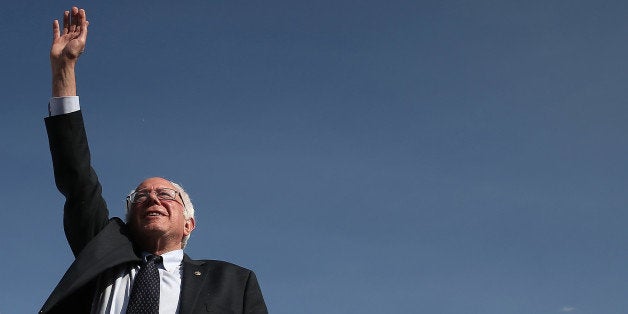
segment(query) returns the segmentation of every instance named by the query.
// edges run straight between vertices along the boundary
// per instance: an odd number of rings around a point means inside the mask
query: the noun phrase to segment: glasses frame
[[[169,201],[167,200],[172,200],[178,202],[176,195],[177,196],[178,195],[180,200],[181,200],[180,204],[185,208],[185,203],[180,192],[172,188],[169,188],[165,187],[163,188],[158,188],[149,190],[145,189],[144,190],[134,191],[127,195],[126,200],[129,204],[137,204],[146,202],[152,193],[155,192],[156,196],[160,201],[164,200]],[[160,198],[158,193],[157,192],[161,190],[168,190],[172,191],[176,194],[175,195],[173,199],[165,198]],[[144,192],[149,192],[147,193],[147,197],[145,200],[141,201],[136,201],[134,202],[135,195]]]

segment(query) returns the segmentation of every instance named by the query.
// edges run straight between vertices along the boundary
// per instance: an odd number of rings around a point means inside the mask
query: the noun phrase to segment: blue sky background
[[[624,1],[281,1],[22,1],[5,3],[0,13],[3,111],[0,115],[2,149],[0,196],[2,200],[0,313],[32,313],[39,309],[73,259],[62,232],[62,198],[55,188],[43,120],[50,91],[48,52],[51,39],[51,22],[74,3],[86,8],[91,22],[87,48],[78,68],[79,91],[94,160],[112,215],[123,215],[124,195],[146,176],[165,176],[184,185],[197,206],[197,226],[186,252],[193,257],[227,260],[255,270],[271,313],[588,313],[626,313],[628,306],[628,163],[628,89],[628,4]]]

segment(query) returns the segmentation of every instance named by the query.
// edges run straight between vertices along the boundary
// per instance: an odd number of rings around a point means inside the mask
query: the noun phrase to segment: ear
[[[184,225],[184,229],[183,231],[185,236],[189,235],[194,229],[195,227],[195,222],[194,218],[190,218],[186,220]]]

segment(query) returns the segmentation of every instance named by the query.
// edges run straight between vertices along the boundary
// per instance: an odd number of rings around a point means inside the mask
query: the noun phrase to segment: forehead
[[[175,188],[171,183],[170,181],[163,178],[157,177],[152,177],[154,178],[149,178],[143,181],[137,186],[136,190],[150,189],[163,188],[170,188],[175,189]]]

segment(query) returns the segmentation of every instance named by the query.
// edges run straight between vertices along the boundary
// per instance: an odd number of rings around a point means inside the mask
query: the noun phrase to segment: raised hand
[[[52,64],[63,65],[58,63],[75,62],[76,61],[85,48],[87,36],[87,30],[89,23],[86,18],[86,13],[84,9],[78,9],[77,7],[73,7],[70,12],[65,10],[63,20],[63,31],[60,28],[58,19],[53,21],[53,41],[50,53],[51,62]]]
[[[64,11],[63,28],[61,31],[58,20],[54,20],[53,25],[53,41],[50,53],[50,58],[52,70],[52,94],[54,97],[61,96],[76,96],[76,82],[74,68],[79,57],[83,52],[85,48],[87,36],[87,30],[89,23],[86,18],[86,14],[85,10],[72,7],[71,11]]]

